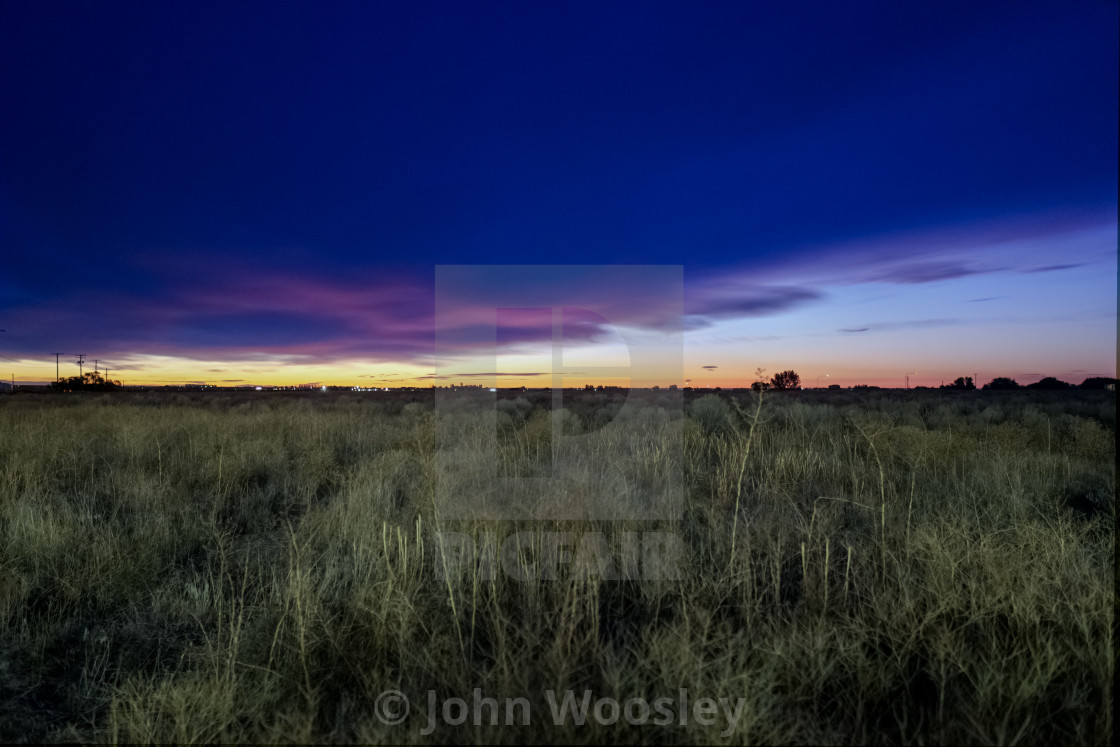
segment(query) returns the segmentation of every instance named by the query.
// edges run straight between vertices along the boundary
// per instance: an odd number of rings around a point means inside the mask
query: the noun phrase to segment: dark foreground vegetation
[[[684,442],[679,453],[653,448],[618,463],[617,473],[633,481],[683,470],[685,507],[680,521],[444,522],[434,510],[435,415],[430,394],[200,395],[63,394],[0,400],[0,741],[261,742],[500,742],[1109,744],[1112,739],[1116,393],[1112,391],[1012,391],[687,393],[669,393],[629,414],[626,428]],[[440,575],[447,559],[437,533],[449,529],[478,538],[561,530],[580,536],[599,532],[614,549],[628,532],[660,530],[680,537],[684,550],[679,579],[606,578],[572,567],[552,578],[485,573],[477,563]],[[618,700],[679,696],[745,699],[735,727],[700,722],[554,724],[544,693],[567,690]],[[502,393],[497,425],[504,467],[531,462],[550,437],[550,394]],[[525,697],[532,705],[532,723],[441,724],[427,734],[427,694],[470,702],[475,689],[494,699]],[[564,432],[592,430],[617,416],[622,394],[577,393],[568,398]],[[390,688],[410,697],[414,712],[400,724],[387,725],[377,697]],[[477,440],[466,432],[457,447],[469,454]]]

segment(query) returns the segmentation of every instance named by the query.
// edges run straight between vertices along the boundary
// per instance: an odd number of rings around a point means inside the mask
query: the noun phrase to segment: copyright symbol
[[[406,696],[398,690],[388,690],[381,693],[376,699],[374,705],[374,713],[380,721],[387,725],[397,725],[406,719],[410,710],[410,704]]]

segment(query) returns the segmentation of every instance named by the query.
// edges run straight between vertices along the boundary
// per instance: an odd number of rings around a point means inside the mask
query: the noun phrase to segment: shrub
[[[725,401],[715,394],[708,394],[694,401],[689,409],[692,417],[701,427],[705,435],[710,435],[721,432],[728,426],[730,409]]]

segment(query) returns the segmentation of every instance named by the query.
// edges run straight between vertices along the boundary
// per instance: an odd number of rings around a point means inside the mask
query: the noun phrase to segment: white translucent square
[[[441,517],[451,519],[678,519],[683,505],[682,392],[667,388],[682,381],[683,269],[679,266],[518,266],[460,265],[437,267],[435,288],[436,378],[435,506]],[[532,394],[552,410],[545,416],[538,405],[532,422],[517,419],[523,414],[508,387],[517,382],[547,391]],[[605,392],[585,392],[587,385],[624,387]]]

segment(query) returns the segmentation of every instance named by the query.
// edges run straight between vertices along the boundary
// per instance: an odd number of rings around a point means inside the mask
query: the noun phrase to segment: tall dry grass
[[[230,397],[10,397],[0,400],[0,741],[305,742],[1007,743],[1111,744],[1115,544],[1115,401],[1113,393],[865,395],[804,393],[753,400],[746,394],[697,397],[681,411],[649,404],[627,427],[678,439],[684,462],[672,462],[673,446],[632,451],[618,469],[631,481],[683,470],[684,512],[681,521],[446,521],[435,509],[435,413],[416,396]],[[602,538],[615,551],[637,532],[670,531],[684,542],[682,572],[677,579],[602,579],[586,568],[535,579],[533,549],[518,559],[522,574],[486,573],[485,563],[450,561],[440,531],[468,533],[482,548],[517,531]],[[616,698],[673,696],[683,687],[698,697],[746,699],[736,731],[723,736],[720,725],[553,725],[542,693],[570,688]],[[495,439],[502,474],[532,475],[551,446],[547,400],[533,393],[502,398],[495,434],[465,430],[455,449]],[[443,725],[424,735],[426,694],[468,698],[476,687],[492,698],[527,697],[533,704],[531,725]],[[608,395],[573,395],[564,432],[590,431],[612,419],[619,403]],[[379,721],[372,704],[388,688],[408,694],[414,717],[393,727]],[[456,476],[465,488],[481,477],[468,470]]]

